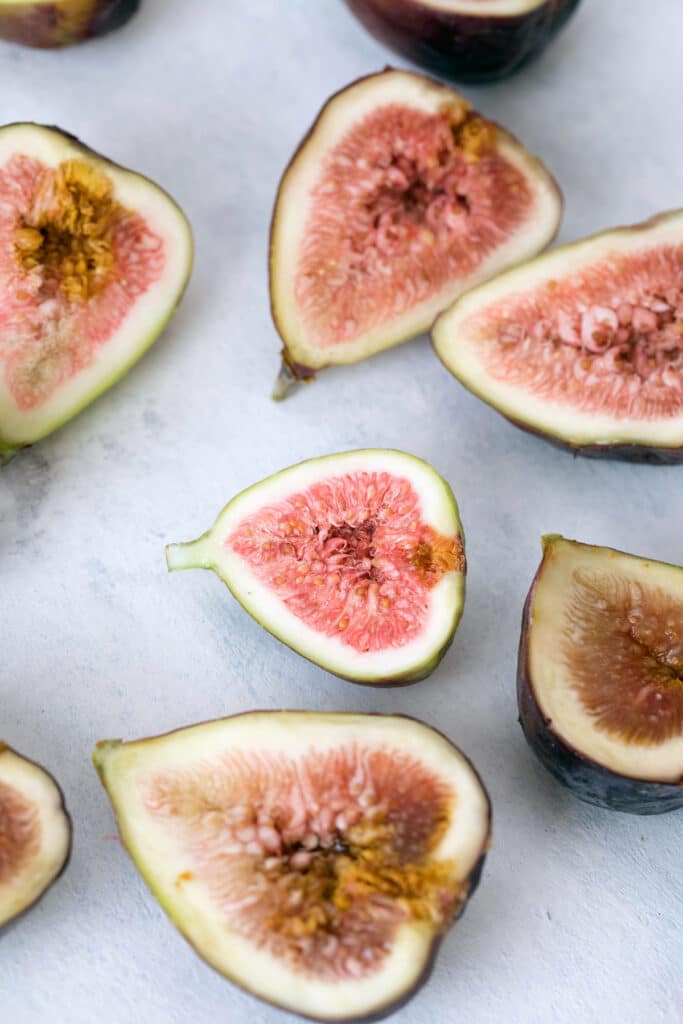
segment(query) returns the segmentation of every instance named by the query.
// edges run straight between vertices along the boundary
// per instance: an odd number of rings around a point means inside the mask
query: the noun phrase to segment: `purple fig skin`
[[[18,0],[14,4],[0,6],[0,39],[35,48],[48,49],[65,47],[110,32],[123,26],[139,9],[141,0],[85,0],[56,0],[52,3],[38,5]]]
[[[344,0],[350,10],[373,36],[413,62],[452,80],[463,82],[480,83],[501,79],[513,73],[529,60],[540,53],[579,6],[580,0],[540,0],[534,9],[515,16],[474,15],[434,8],[425,0]]]
[[[500,413],[511,424],[529,434],[575,456],[654,465],[675,465],[683,463],[683,448],[665,448],[634,444],[604,444],[574,445],[537,429],[523,422]]]
[[[520,724],[527,742],[535,756],[552,775],[582,801],[608,810],[640,815],[651,815],[669,812],[683,808],[683,779],[677,784],[643,780],[618,774],[590,759],[561,738],[552,728],[552,720],[545,716],[536,698],[529,663],[529,640],[532,627],[531,611],[536,587],[543,567],[542,562],[526,600],[523,613],[517,672],[517,695]]]

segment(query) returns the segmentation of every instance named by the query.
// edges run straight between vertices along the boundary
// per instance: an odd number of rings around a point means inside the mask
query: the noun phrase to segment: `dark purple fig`
[[[608,231],[558,249],[506,273],[465,295],[439,317],[433,329],[433,346],[446,367],[470,390],[518,426],[580,454],[662,463],[683,461],[683,210],[662,214],[640,225]]]
[[[683,808],[683,568],[549,535],[543,539],[543,559],[531,588],[524,610],[518,668],[518,698],[520,721],[528,743],[543,765],[581,800],[609,809],[638,814],[655,814]]]
[[[140,5],[140,0],[0,0],[0,38],[12,42],[38,48],[58,48],[68,46],[106,33],[122,26],[135,14]]]
[[[578,7],[580,0],[346,0],[347,6],[375,37],[417,64],[453,80],[467,82],[485,82],[505,77],[542,51]]]

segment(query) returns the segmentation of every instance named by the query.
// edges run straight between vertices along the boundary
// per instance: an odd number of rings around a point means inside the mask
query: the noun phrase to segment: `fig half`
[[[289,165],[280,185],[272,222],[270,277],[273,318],[284,343],[284,367],[275,396],[282,397],[290,380],[310,376],[320,368],[337,363],[354,363],[422,332],[458,294],[511,265],[538,253],[555,235],[561,216],[561,194],[545,167],[504,130],[473,111],[463,97],[447,87],[416,74],[390,69],[357,81],[329,100]]]
[[[382,1017],[409,998],[427,975],[441,937],[463,910],[479,879],[490,840],[490,805],[485,789],[469,760],[442,735],[414,719],[346,713],[253,712],[133,743],[107,742],[98,744],[93,759],[116,812],[121,836],[140,873],[175,925],[208,963],[227,978],[263,1000],[318,1021],[347,1021]]]
[[[500,79],[514,72],[530,59],[540,53],[578,7],[580,0],[346,0],[347,5],[365,27],[378,39],[419,65],[456,81],[483,82]]]
[[[124,25],[137,12],[141,0],[0,0],[0,38],[12,42],[38,48],[56,48],[68,46],[107,33]]]
[[[521,724],[529,744],[543,765],[582,800],[605,808],[640,814],[653,814],[683,808],[683,568],[549,535],[543,541],[543,559],[525,605],[518,666],[518,698]]]
[[[683,210],[661,214],[640,225],[608,231],[557,249],[507,273],[462,297],[438,319],[433,330],[434,347],[446,367],[469,389],[518,426],[580,454],[668,464],[683,461]]]
[[[21,756],[0,741],[0,928],[33,906],[56,880],[65,868],[71,848],[71,824],[64,805],[62,794],[54,779],[43,768]]]
[[[142,176],[121,168],[83,146],[77,139],[57,129],[33,124],[14,124],[0,128],[0,465],[20,449],[46,436],[74,415],[122,376],[160,334],[179,302],[191,272],[193,248],[190,227],[181,210],[161,188]]]
[[[224,508],[213,527],[196,541],[166,547],[168,569],[202,568],[215,570],[245,609],[270,633],[314,663],[351,681],[373,685],[416,682],[432,672],[450,646],[464,606],[466,565],[463,534],[455,499],[449,486],[429,464],[404,452],[369,449],[312,459],[286,469],[240,493]]]

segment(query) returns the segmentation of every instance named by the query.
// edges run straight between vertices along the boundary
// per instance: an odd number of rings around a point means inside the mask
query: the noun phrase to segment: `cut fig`
[[[0,38],[12,42],[39,48],[56,48],[68,46],[104,34],[122,26],[135,14],[140,5],[140,0],[0,0]]]
[[[0,928],[33,906],[57,879],[67,865],[71,844],[71,824],[65,808],[62,795],[54,779],[43,768],[21,756],[0,741]]]
[[[640,814],[660,813],[683,807],[683,569],[612,550],[549,536],[543,540],[543,559],[527,600],[523,620],[518,672],[520,722],[530,746],[544,766],[582,800],[605,808]]]
[[[377,1019],[408,999],[427,975],[441,937],[463,910],[479,879],[490,840],[491,803],[471,762],[443,736],[415,719],[345,713],[253,712],[133,743],[107,742],[98,744],[93,759],[117,815],[121,836],[140,873],[175,925],[208,963],[231,981],[267,1002],[318,1021]]]
[[[240,493],[224,508],[212,529],[194,542],[166,547],[168,569],[202,568],[215,570],[245,609],[274,636],[317,665],[351,681],[373,685],[416,682],[433,672],[451,643],[464,606],[466,565],[463,532],[451,487],[426,462],[401,452],[370,448],[314,459],[292,466]]]
[[[378,39],[417,64],[453,80],[467,82],[483,82],[500,79],[512,73],[541,52],[578,7],[580,0],[346,0],[347,5],[365,27]]]
[[[329,364],[356,362],[422,332],[457,295],[511,265],[538,253],[555,235],[561,216],[561,194],[544,166],[504,130],[472,111],[466,100],[453,90],[420,75],[389,69],[352,84],[328,101],[284,174],[277,197],[272,225],[270,275],[273,318],[284,343],[284,368],[275,397],[281,397],[289,380],[306,377]]]
[[[50,434],[121,377],[154,341],[172,315],[184,291],[192,266],[192,236],[187,220],[172,199],[154,183],[103,158],[60,130],[32,124],[13,124],[0,129],[0,465],[17,450]]]
[[[462,297],[438,319],[433,330],[434,347],[446,367],[469,389],[518,426],[580,454],[665,463],[683,461],[683,211],[673,211],[630,228],[615,229],[563,247],[511,271]]]

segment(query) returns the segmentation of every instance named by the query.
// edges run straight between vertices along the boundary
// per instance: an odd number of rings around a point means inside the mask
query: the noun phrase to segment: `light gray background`
[[[134,738],[257,706],[400,711],[439,725],[474,758],[490,790],[495,810],[495,842],[479,893],[445,944],[431,982],[395,1019],[398,1024],[462,1021],[468,1024],[679,1024],[683,1016],[682,815],[639,820],[579,804],[533,761],[516,722],[514,675],[521,606],[540,554],[539,536],[554,531],[683,564],[683,470],[577,460],[517,431],[451,380],[422,338],[362,365],[329,372],[281,406],[269,401],[279,346],[268,312],[266,265],[268,222],[277,180],[293,149],[328,93],[393,59],[356,24],[338,0],[145,0],[141,15],[115,36],[66,52],[44,54],[0,44],[0,120],[32,119],[59,124],[115,159],[158,179],[184,206],[196,230],[197,267],[186,301],[165,335],[124,381],[51,439],[19,457],[0,477],[0,734],[59,775],[74,819],[75,845],[69,872],[34,911],[0,938],[0,1019],[15,1024],[201,1024],[293,1021],[243,994],[205,967],[170,925],[113,836],[113,819],[88,757],[95,740],[110,737]],[[162,546],[198,535],[236,491],[301,458],[360,446],[403,447],[433,462],[456,489],[467,534],[470,569],[468,603],[455,645],[435,675],[414,688],[380,692],[351,686],[304,662],[260,630],[208,572],[166,576]],[[683,204],[682,77],[683,4],[678,0],[586,0],[577,18],[540,61],[507,83],[464,91],[545,159],[564,187],[567,203],[563,240]]]

